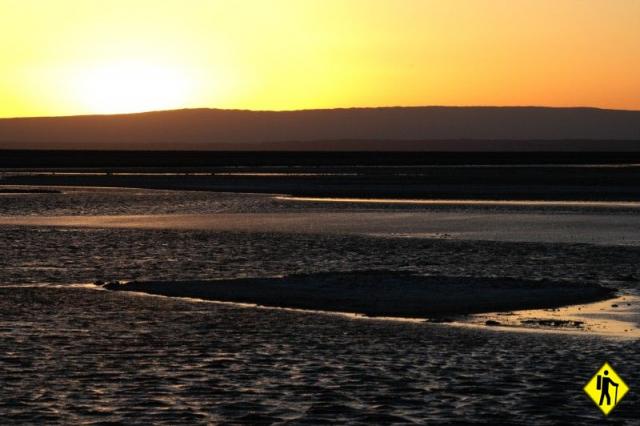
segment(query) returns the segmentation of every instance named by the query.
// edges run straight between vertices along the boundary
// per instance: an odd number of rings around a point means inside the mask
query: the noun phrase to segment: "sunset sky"
[[[0,0],[0,117],[112,113],[198,107],[282,110],[357,106],[428,105],[518,105],[587,106],[640,110],[640,0],[175,0]]]

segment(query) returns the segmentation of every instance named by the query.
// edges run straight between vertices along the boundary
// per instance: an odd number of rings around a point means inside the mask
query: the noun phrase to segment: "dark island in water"
[[[555,308],[569,304],[587,303],[614,297],[616,290],[593,283],[516,279],[504,277],[494,278],[470,277],[423,276],[400,271],[390,271],[373,270],[292,275],[283,277],[261,278],[246,278],[231,280],[145,282],[107,283],[102,287],[114,291],[132,291],[159,295],[256,304],[267,306],[356,313],[372,316],[409,317],[432,319],[450,315],[542,308]]]

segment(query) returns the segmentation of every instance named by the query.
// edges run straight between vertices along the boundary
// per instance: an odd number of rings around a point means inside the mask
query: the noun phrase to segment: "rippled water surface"
[[[528,242],[380,237],[366,233],[196,229],[6,225],[0,227],[0,418],[3,423],[245,423],[375,423],[602,424],[602,414],[580,389],[605,360],[609,361],[632,389],[607,422],[634,424],[640,417],[640,344],[634,340],[606,339],[590,335],[530,334],[450,327],[446,325],[364,319],[107,292],[85,285],[97,279],[203,279],[277,275],[298,272],[343,271],[363,269],[394,269],[455,276],[503,276],[597,281],[636,294],[638,290],[640,247],[634,244],[599,245],[546,241]],[[449,211],[471,215],[521,211],[564,216],[564,208],[436,206],[366,206],[293,203],[266,195],[72,188],[61,194],[4,195],[0,200],[0,217],[57,216],[286,213],[407,212]],[[617,212],[615,217],[622,221],[634,212]]]

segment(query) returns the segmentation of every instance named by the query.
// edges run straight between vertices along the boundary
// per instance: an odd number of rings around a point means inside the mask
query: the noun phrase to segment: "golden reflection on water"
[[[482,327],[505,331],[556,333],[566,333],[599,336],[620,339],[640,339],[640,296],[626,294],[615,298],[588,304],[574,305],[553,309],[539,309],[508,312],[471,315],[463,321],[457,321],[452,325],[466,327]],[[500,325],[487,326],[487,321],[494,321]],[[555,321],[557,325],[545,325],[551,321]]]

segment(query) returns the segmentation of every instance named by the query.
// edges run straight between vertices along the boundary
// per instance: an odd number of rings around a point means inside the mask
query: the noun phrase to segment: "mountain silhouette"
[[[500,107],[386,107],[288,111],[261,111],[206,109],[189,109],[131,114],[0,119],[0,149],[111,149],[230,150],[388,150],[410,151],[435,150],[621,150],[640,151],[640,111],[608,110],[593,108]]]

